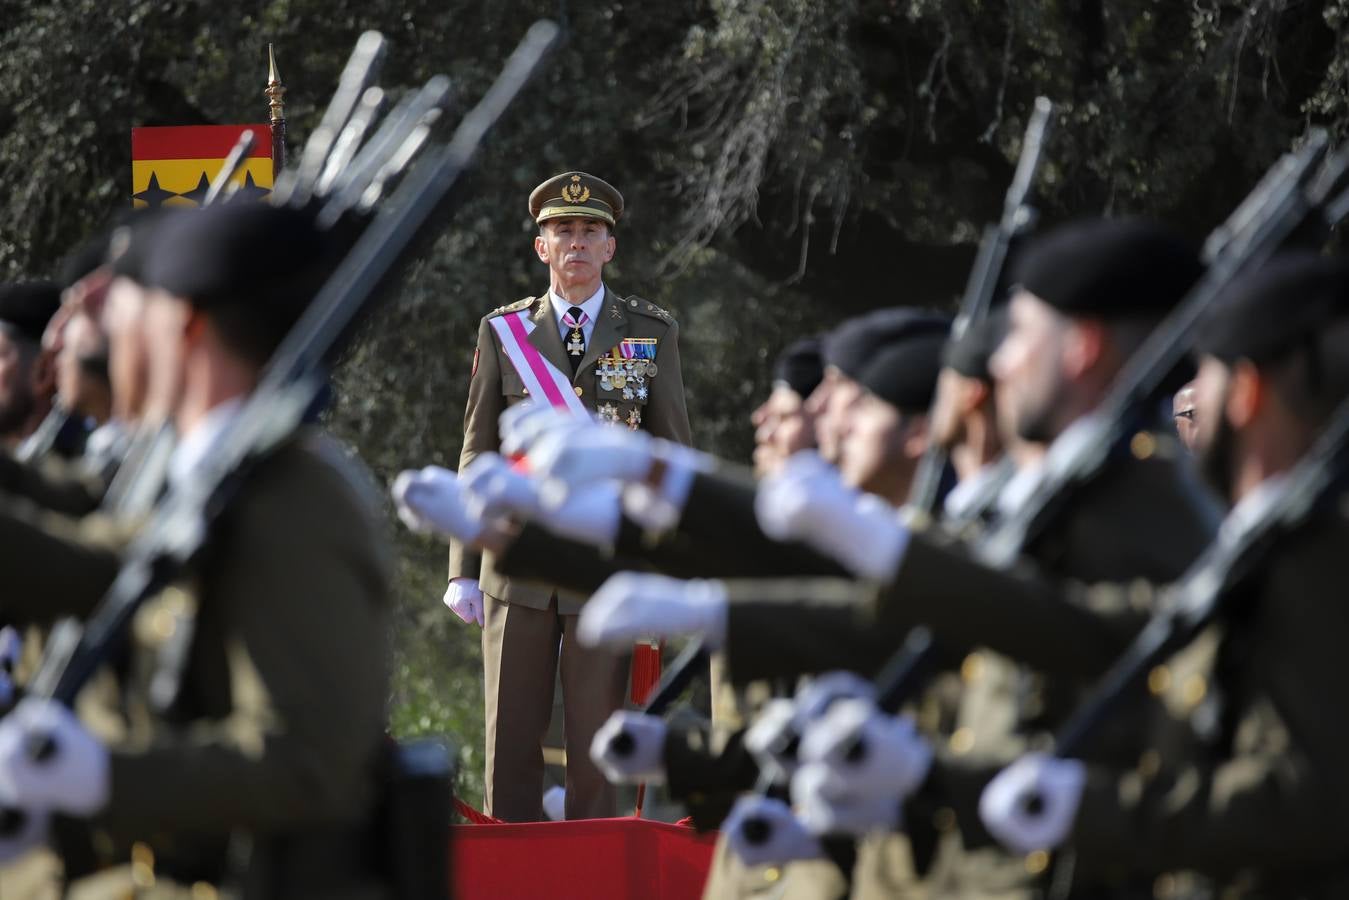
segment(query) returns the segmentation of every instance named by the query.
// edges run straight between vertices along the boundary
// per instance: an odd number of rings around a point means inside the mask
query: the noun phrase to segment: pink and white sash
[[[570,378],[543,357],[527,339],[536,326],[526,309],[496,317],[488,320],[500,339],[505,354],[519,375],[531,396],[544,398],[554,408],[567,410],[575,414],[586,416],[591,415],[574,391]]]

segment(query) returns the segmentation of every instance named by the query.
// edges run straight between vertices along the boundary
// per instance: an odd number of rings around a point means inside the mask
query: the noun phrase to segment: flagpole
[[[286,121],[284,115],[284,103],[283,99],[286,89],[281,82],[274,54],[273,45],[268,43],[269,70],[267,87],[264,92],[269,100],[271,143],[271,155],[273,166],[273,184],[285,166],[286,160],[285,140],[286,136]]]

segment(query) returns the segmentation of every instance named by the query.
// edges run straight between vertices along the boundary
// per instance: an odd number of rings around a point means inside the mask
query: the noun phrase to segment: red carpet
[[[458,900],[625,900],[695,900],[699,898],[710,865],[716,834],[699,835],[691,828],[631,818],[542,823],[452,826],[454,897]]]

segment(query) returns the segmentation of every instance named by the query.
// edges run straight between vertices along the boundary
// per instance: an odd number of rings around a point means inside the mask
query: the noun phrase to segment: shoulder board
[[[644,314],[658,319],[668,324],[674,324],[674,318],[664,309],[636,295],[632,295],[622,300],[627,310]]]
[[[534,303],[537,298],[533,297],[527,297],[515,302],[499,307],[488,314],[488,317],[514,312],[528,308]]]

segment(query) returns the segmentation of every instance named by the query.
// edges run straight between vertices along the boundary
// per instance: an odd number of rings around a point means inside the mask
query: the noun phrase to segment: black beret
[[[781,352],[775,363],[773,373],[774,384],[783,384],[803,398],[812,393],[822,380],[823,374],[822,340],[818,337],[808,337],[794,342]]]
[[[100,233],[86,240],[67,255],[62,261],[58,274],[58,280],[64,288],[68,288],[105,264],[107,260],[110,241],[113,231],[109,230]]]
[[[1320,256],[1308,250],[1278,254],[1258,270],[1236,280],[1223,291],[1197,325],[1195,346],[1197,351],[1227,361],[1243,358],[1258,362],[1276,357],[1307,342],[1333,321],[1349,315],[1349,261]]]
[[[234,203],[178,212],[155,223],[143,266],[141,281],[148,287],[161,289],[207,311],[225,306],[257,308],[262,314],[277,312],[276,304],[303,307],[311,298],[315,272],[327,259],[330,245],[308,212],[256,203]],[[296,290],[303,283],[307,290]]]
[[[882,347],[906,337],[922,334],[938,333],[945,339],[949,331],[950,319],[938,313],[911,307],[892,307],[879,310],[847,320],[824,337],[823,356],[825,364],[836,368],[856,381],[867,364],[874,359]]]
[[[49,322],[61,305],[61,286],[55,282],[36,281],[0,285],[0,324],[6,327],[13,333],[32,342],[39,342]]]
[[[115,274],[140,283],[144,282],[144,267],[150,251],[158,239],[157,231],[161,222],[189,214],[185,208],[160,207],[138,209],[112,229],[108,239],[107,258]]]
[[[943,351],[942,364],[964,376],[988,382],[992,380],[989,368],[989,360],[1005,336],[1007,325],[1007,308],[1005,304],[1001,304],[984,317],[967,328],[958,338],[953,336],[947,343]]]
[[[942,365],[942,353],[947,341],[946,333],[929,331],[911,334],[884,346],[864,368],[857,380],[872,393],[904,413],[926,413],[931,405]]]
[[[1204,272],[1198,248],[1159,225],[1139,219],[1108,220],[1094,219],[1065,225],[1028,241],[1015,264],[1012,282],[1067,315],[1108,320],[1112,319],[1161,316],[1175,307]]]

